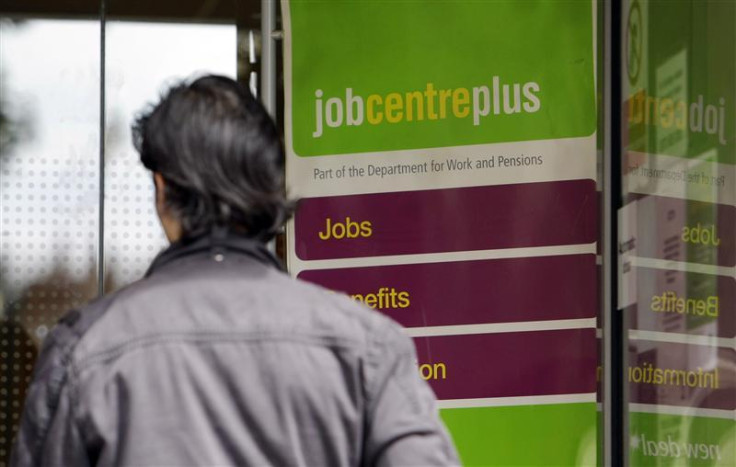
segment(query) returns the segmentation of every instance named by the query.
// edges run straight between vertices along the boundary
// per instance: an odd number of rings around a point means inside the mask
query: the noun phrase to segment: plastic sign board
[[[506,465],[582,465],[596,462],[597,271],[596,112],[596,2],[505,1],[475,2],[296,1],[284,1],[287,180],[289,194],[303,199],[288,232],[288,268],[296,276],[346,294],[401,323],[416,341],[419,375],[433,386],[444,417],[465,464]]]

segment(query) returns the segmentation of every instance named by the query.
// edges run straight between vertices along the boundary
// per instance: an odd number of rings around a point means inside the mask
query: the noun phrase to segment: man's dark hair
[[[165,181],[165,197],[167,204],[181,224],[184,237],[195,237],[211,230],[217,226],[226,226],[258,240],[267,240],[273,237],[293,212],[293,204],[285,198],[283,185],[284,155],[277,129],[265,110],[246,87],[226,77],[210,75],[174,86],[163,96],[160,102],[137,117],[132,129],[134,144],[145,167],[162,175]]]

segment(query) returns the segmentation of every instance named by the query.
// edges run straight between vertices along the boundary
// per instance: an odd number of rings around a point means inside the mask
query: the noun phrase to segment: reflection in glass
[[[692,465],[696,459],[706,465],[736,465],[736,352],[732,344],[736,333],[736,282],[733,271],[736,264],[736,148],[734,118],[736,98],[736,5],[732,2],[660,2],[633,0],[624,3],[623,86],[623,207],[620,213],[620,308],[624,309],[628,333],[628,363],[624,370],[629,392],[629,458],[632,465]]]

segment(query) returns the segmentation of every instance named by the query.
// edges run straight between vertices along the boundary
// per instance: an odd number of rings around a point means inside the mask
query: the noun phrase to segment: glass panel
[[[255,21],[253,6],[239,8],[244,20],[235,21],[236,2],[220,2],[215,10],[208,11],[206,1],[196,8],[188,8],[197,2],[152,6],[148,9],[133,10],[123,1],[108,5],[110,15],[106,28],[106,123],[107,143],[105,153],[105,242],[106,292],[116,289],[142,277],[155,255],[168,245],[155,212],[152,176],[141,164],[132,143],[130,127],[136,114],[148,105],[156,102],[161,92],[171,85],[194,74],[214,73],[234,77],[238,74],[238,56],[245,60],[245,66],[240,73],[246,83],[250,79],[249,52],[256,46],[251,28],[239,33],[235,23],[247,24]]]
[[[661,2],[634,0],[625,3],[623,10],[623,100],[623,207],[620,213],[620,308],[624,309],[628,345],[624,381],[628,381],[629,457],[631,465],[736,465],[736,420],[736,354],[734,350],[735,322],[736,208],[734,116],[736,93],[736,5],[732,2]]]
[[[99,22],[80,20],[43,20],[31,18],[0,18],[0,284],[0,464],[7,457],[39,345],[49,329],[66,310],[82,305],[97,295],[99,176],[99,109],[100,43]]]

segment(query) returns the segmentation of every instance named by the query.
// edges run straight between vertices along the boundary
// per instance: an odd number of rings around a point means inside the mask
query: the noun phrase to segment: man
[[[134,126],[134,140],[143,164],[154,173],[157,211],[171,247],[158,256],[143,280],[64,317],[46,340],[38,362],[11,463],[15,465],[279,465],[456,465],[454,450],[436,412],[433,394],[417,374],[413,344],[392,321],[339,295],[289,278],[265,246],[290,215],[291,205],[282,194],[284,156],[276,127],[246,88],[225,77],[208,76],[172,88],[160,103],[138,118]]]

